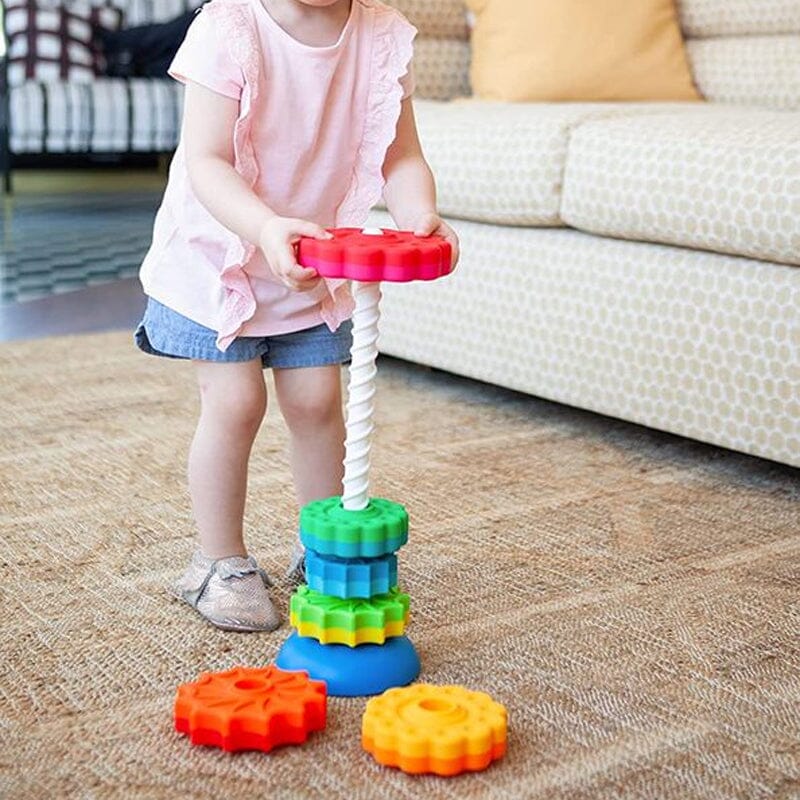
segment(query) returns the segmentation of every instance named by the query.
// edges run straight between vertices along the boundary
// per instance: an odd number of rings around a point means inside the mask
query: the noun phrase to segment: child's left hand
[[[454,230],[436,213],[429,212],[420,216],[414,226],[413,232],[415,236],[426,237],[432,235],[439,235],[449,242],[452,248],[452,269],[455,270],[460,256],[460,249],[458,237]]]

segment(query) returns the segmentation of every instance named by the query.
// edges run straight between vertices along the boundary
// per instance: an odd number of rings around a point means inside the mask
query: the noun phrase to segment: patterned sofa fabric
[[[800,114],[704,105],[691,110],[589,121],[573,130],[566,166],[561,216],[572,227],[607,236],[671,244],[800,265]]]
[[[438,39],[420,38],[415,41],[414,52],[414,72],[417,86],[416,97],[437,100],[446,100],[468,96],[472,93],[469,78],[470,49],[469,42],[458,39]]]
[[[524,392],[800,467],[800,386],[798,312],[800,305],[800,268],[682,248],[604,238],[568,229],[513,228],[462,221],[455,223],[463,244],[463,261],[456,276],[430,285],[384,285],[381,330],[381,352]],[[370,223],[388,225],[388,215],[376,213]]]
[[[800,33],[800,0],[678,0],[682,26],[685,36],[703,38],[722,36],[728,36]]]
[[[470,99],[447,103],[417,100],[415,109],[425,153],[437,177],[437,192],[440,209],[450,216],[490,223],[512,225],[556,226],[564,224],[560,213],[563,178],[570,139],[577,128],[586,121],[633,114],[663,113],[665,109],[693,108],[694,104],[570,103],[513,104]]]
[[[784,110],[800,110],[800,34],[790,35],[726,37],[710,39],[695,39],[687,41],[687,51],[695,82],[703,95],[715,102],[759,106]]]
[[[500,224],[553,226],[560,225],[561,186],[570,132],[580,121],[606,111],[606,107],[595,104],[541,104],[533,108],[524,104],[509,104],[467,100],[453,103],[417,102],[415,108],[421,137],[426,155],[437,178],[438,203],[441,210],[451,216]]]
[[[466,8],[462,0],[385,0],[391,5],[398,9],[417,27],[421,38],[442,39],[454,39],[467,40],[469,36]]]

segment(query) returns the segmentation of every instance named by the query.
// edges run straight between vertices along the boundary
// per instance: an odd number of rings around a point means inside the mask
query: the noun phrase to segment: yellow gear
[[[433,773],[445,776],[484,769],[505,754],[507,734],[507,713],[505,707],[483,692],[471,691],[459,686],[439,686],[417,684],[403,688],[394,688],[369,700],[362,721],[362,746],[381,764],[398,767],[408,773]]]

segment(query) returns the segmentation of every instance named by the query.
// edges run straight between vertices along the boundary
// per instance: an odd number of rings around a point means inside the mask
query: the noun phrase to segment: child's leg
[[[291,464],[298,500],[301,506],[315,500],[341,494],[342,488],[345,428],[342,408],[341,367],[337,364],[328,366],[285,369],[274,369],[275,387],[280,408],[290,432],[291,448]]]
[[[201,399],[201,414],[189,456],[188,475],[193,512],[198,529],[202,552],[207,557],[217,559],[247,554],[243,539],[243,519],[247,486],[247,468],[252,445],[266,410],[267,395],[260,358],[246,362],[232,363],[196,362]]]

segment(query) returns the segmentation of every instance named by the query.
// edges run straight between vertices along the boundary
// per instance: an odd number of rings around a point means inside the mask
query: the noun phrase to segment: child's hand
[[[304,236],[320,239],[333,238],[324,228],[309,221],[293,218],[274,216],[267,221],[261,229],[258,243],[273,274],[287,287],[297,291],[309,291],[319,284],[320,278],[316,270],[298,265],[294,245]]]
[[[425,237],[432,235],[439,235],[449,242],[452,248],[452,269],[455,269],[459,259],[460,253],[460,249],[458,237],[453,229],[435,213],[425,213],[418,218],[413,231],[416,236]]]

